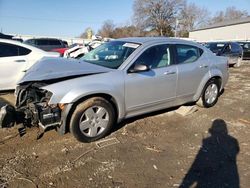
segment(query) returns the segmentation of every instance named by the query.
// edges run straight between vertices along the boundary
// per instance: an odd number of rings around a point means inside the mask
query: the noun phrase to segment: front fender
[[[103,94],[111,96],[116,104],[118,111],[118,120],[122,119],[123,118],[125,113],[124,98],[124,91],[123,87],[119,86],[112,85],[98,84],[93,84],[95,85],[90,84],[86,85],[85,83],[84,87],[75,87],[70,90],[63,95],[58,94],[60,93],[53,94],[49,102],[49,104],[59,104],[57,103],[66,104],[73,104],[79,100],[88,96],[93,95]]]
[[[60,103],[73,103],[84,97],[95,94],[100,94],[98,93],[107,94],[113,96],[114,98],[118,98],[117,97],[122,94],[118,92],[117,93],[115,88],[110,88],[110,86],[100,85],[94,84],[96,85],[85,85],[84,88],[79,88],[81,87],[75,88],[71,90],[63,96],[59,102]],[[51,103],[53,103],[53,99],[51,99]]]

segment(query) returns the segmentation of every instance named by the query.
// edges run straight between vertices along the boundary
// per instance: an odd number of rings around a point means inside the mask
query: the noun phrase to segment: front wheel
[[[214,106],[217,103],[219,95],[219,82],[217,80],[213,79],[209,81],[208,82],[205,86],[201,96],[198,102],[197,103],[199,106],[207,108]]]
[[[113,107],[108,101],[103,98],[99,97],[94,97],[89,99],[78,105],[72,115],[70,125],[70,130],[71,132],[78,141],[83,142],[91,142],[99,139],[107,135],[110,131],[115,121],[115,115]]]

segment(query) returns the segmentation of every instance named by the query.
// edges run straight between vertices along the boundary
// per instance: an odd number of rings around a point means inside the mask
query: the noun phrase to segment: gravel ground
[[[42,138],[37,140],[38,129],[34,127],[27,130],[26,134],[20,138],[17,131],[18,127],[0,130],[0,187],[103,187],[149,187],[211,187],[235,187],[250,188],[250,182],[250,66],[250,62],[245,62],[240,68],[230,68],[230,80],[215,107],[207,109],[198,108],[196,112],[186,116],[182,116],[171,110],[162,111],[128,120],[119,125],[119,128],[110,135],[99,142],[89,144],[77,142],[70,133],[60,137],[54,130],[46,132]],[[14,95],[10,94],[0,94],[0,106],[7,102],[14,103]]]

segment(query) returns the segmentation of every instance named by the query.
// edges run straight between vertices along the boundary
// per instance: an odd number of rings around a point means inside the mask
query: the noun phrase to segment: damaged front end
[[[41,88],[47,84],[41,83],[34,82],[36,83],[30,83],[21,85],[17,87],[16,92],[16,110],[13,106],[7,105],[1,108],[0,115],[0,128],[7,128],[11,127],[15,125],[15,123],[18,124],[22,123],[26,127],[35,126],[39,126],[43,128],[43,130],[53,126],[55,127],[60,126],[61,122],[61,114],[62,110],[58,104],[54,105],[49,105],[49,101],[52,95],[52,93]]]

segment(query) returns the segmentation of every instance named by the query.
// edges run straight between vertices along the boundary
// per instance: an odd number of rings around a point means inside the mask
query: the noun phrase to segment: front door
[[[176,67],[173,63],[172,51],[170,45],[164,44],[160,45],[153,46],[145,50],[134,63],[131,68],[137,64],[144,64],[148,66],[150,70],[142,72],[132,73],[126,73],[125,78],[125,98],[126,110],[129,114],[133,115],[140,114],[140,112],[144,113],[150,111],[156,110],[168,106],[169,102],[175,100],[176,90],[177,72]]]

